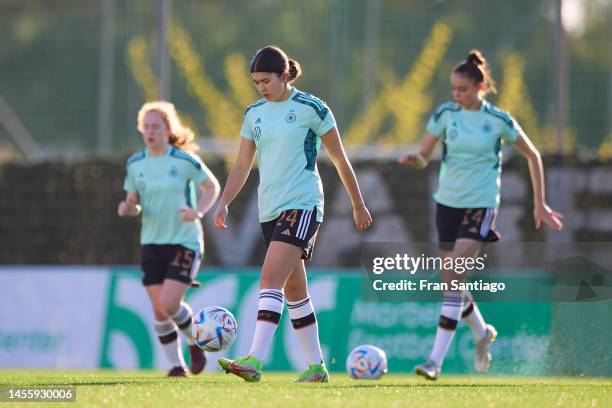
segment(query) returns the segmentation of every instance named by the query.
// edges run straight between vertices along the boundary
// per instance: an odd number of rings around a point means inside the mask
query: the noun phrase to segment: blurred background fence
[[[125,2],[114,0],[71,1],[5,0],[0,7],[0,153],[2,160],[72,158],[95,155],[118,156],[141,146],[135,127],[136,112],[145,100],[162,97],[172,100],[199,135],[204,152],[231,152],[226,143],[236,140],[244,107],[257,98],[248,76],[248,59],[258,48],[270,43],[279,44],[303,65],[305,75],[296,85],[326,100],[335,112],[346,145],[377,152],[394,151],[388,146],[417,144],[430,112],[438,104],[450,99],[448,76],[454,64],[466,56],[471,48],[481,48],[489,59],[500,92],[490,100],[513,113],[538,145],[549,152],[578,152],[589,157],[612,155],[612,2],[605,0],[487,0],[407,0],[256,0],[206,1],[136,0]]]
[[[360,182],[378,223],[364,240],[415,241],[435,240],[431,194],[436,185],[435,167],[422,174],[398,168],[393,162],[402,149],[418,144],[430,111],[450,97],[448,79],[451,68],[473,48],[481,48],[489,59],[500,92],[491,101],[512,112],[546,156],[550,205],[566,213],[566,230],[561,234],[532,233],[529,181],[523,160],[513,160],[505,169],[501,226],[511,240],[609,241],[612,236],[612,220],[607,211],[612,195],[608,159],[612,153],[612,2],[604,0],[502,0],[404,1],[382,0],[252,0],[248,1],[94,0],[86,2],[29,0],[25,1],[4,0],[0,8],[0,161],[0,244],[0,263],[120,264],[138,262],[138,222],[117,219],[114,206],[121,197],[125,157],[143,145],[135,125],[136,113],[144,101],[161,97],[174,101],[182,117],[196,130],[203,156],[223,182],[235,151],[244,108],[258,98],[248,75],[248,60],[258,47],[271,43],[279,44],[301,63],[305,73],[297,85],[327,101],[337,117],[342,136],[359,171]],[[344,196],[332,167],[322,162],[321,169],[326,190],[328,223],[321,233],[320,265],[355,266],[360,238],[351,243],[334,235],[351,228]],[[256,223],[248,227],[235,220],[240,227],[241,247],[230,253],[222,249],[227,238],[207,226],[207,264],[250,265],[261,262],[261,245]],[[236,215],[255,210],[255,174],[234,206]]]

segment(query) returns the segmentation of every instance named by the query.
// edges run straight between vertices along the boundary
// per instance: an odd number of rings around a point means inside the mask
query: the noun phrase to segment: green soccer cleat
[[[231,373],[243,379],[248,382],[258,382],[261,380],[262,370],[262,361],[253,356],[250,355],[245,357],[240,357],[234,360],[223,358],[219,358],[218,363],[225,372],[227,373]]]
[[[308,369],[301,373],[295,381],[297,383],[329,383],[329,374],[324,362],[320,364],[315,364],[309,365]]]

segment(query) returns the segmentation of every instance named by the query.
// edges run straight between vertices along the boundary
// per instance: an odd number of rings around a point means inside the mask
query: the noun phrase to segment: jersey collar
[[[172,152],[175,148],[173,145],[169,144],[168,143],[165,154],[162,156],[150,156],[149,153],[149,149],[147,148],[144,149],[145,153],[145,157],[165,157],[170,156]]]
[[[286,100],[280,101],[270,101],[271,103],[276,104],[280,104],[291,101],[295,95],[299,92],[294,86],[292,86],[292,90],[290,94]]]

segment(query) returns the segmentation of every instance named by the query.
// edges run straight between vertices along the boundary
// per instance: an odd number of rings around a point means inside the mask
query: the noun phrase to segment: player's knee
[[[168,319],[169,318],[169,314],[168,314],[163,306],[163,305],[159,304],[155,304],[153,309],[155,318],[158,321],[164,321]]]
[[[274,276],[270,276],[262,275],[260,279],[260,288],[282,288],[284,283],[280,278]]]
[[[307,288],[302,285],[297,285],[287,282],[284,288],[284,292],[287,300],[294,301],[304,299],[308,297],[308,293]]]
[[[169,317],[173,316],[178,310],[179,306],[175,301],[171,300],[165,300],[167,301],[162,301],[162,307],[165,314]]]

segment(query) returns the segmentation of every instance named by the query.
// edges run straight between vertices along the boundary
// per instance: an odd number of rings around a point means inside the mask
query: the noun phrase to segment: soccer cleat
[[[494,342],[497,336],[497,331],[492,325],[488,324],[486,326],[486,331],[484,337],[476,342],[476,354],[474,364],[475,370],[480,373],[487,371],[490,365],[492,358],[489,348],[490,344]]]
[[[262,361],[253,356],[250,355],[245,357],[240,357],[234,360],[232,360],[225,358],[219,358],[218,363],[225,372],[227,373],[231,373],[243,379],[248,382],[258,382],[261,380],[262,370]]]
[[[176,366],[169,370],[168,374],[167,372],[167,377],[189,377],[185,368],[181,366]]]
[[[422,376],[427,379],[434,381],[438,379],[440,374],[440,369],[432,360],[428,360],[424,363],[415,367],[415,374]]]
[[[301,373],[295,381],[297,383],[329,383],[329,374],[324,362],[320,364],[315,364],[309,365],[308,369]]]
[[[193,374],[197,374],[201,373],[204,369],[206,365],[207,360],[204,351],[200,349],[197,345],[189,345],[189,349],[191,364],[191,371]]]

